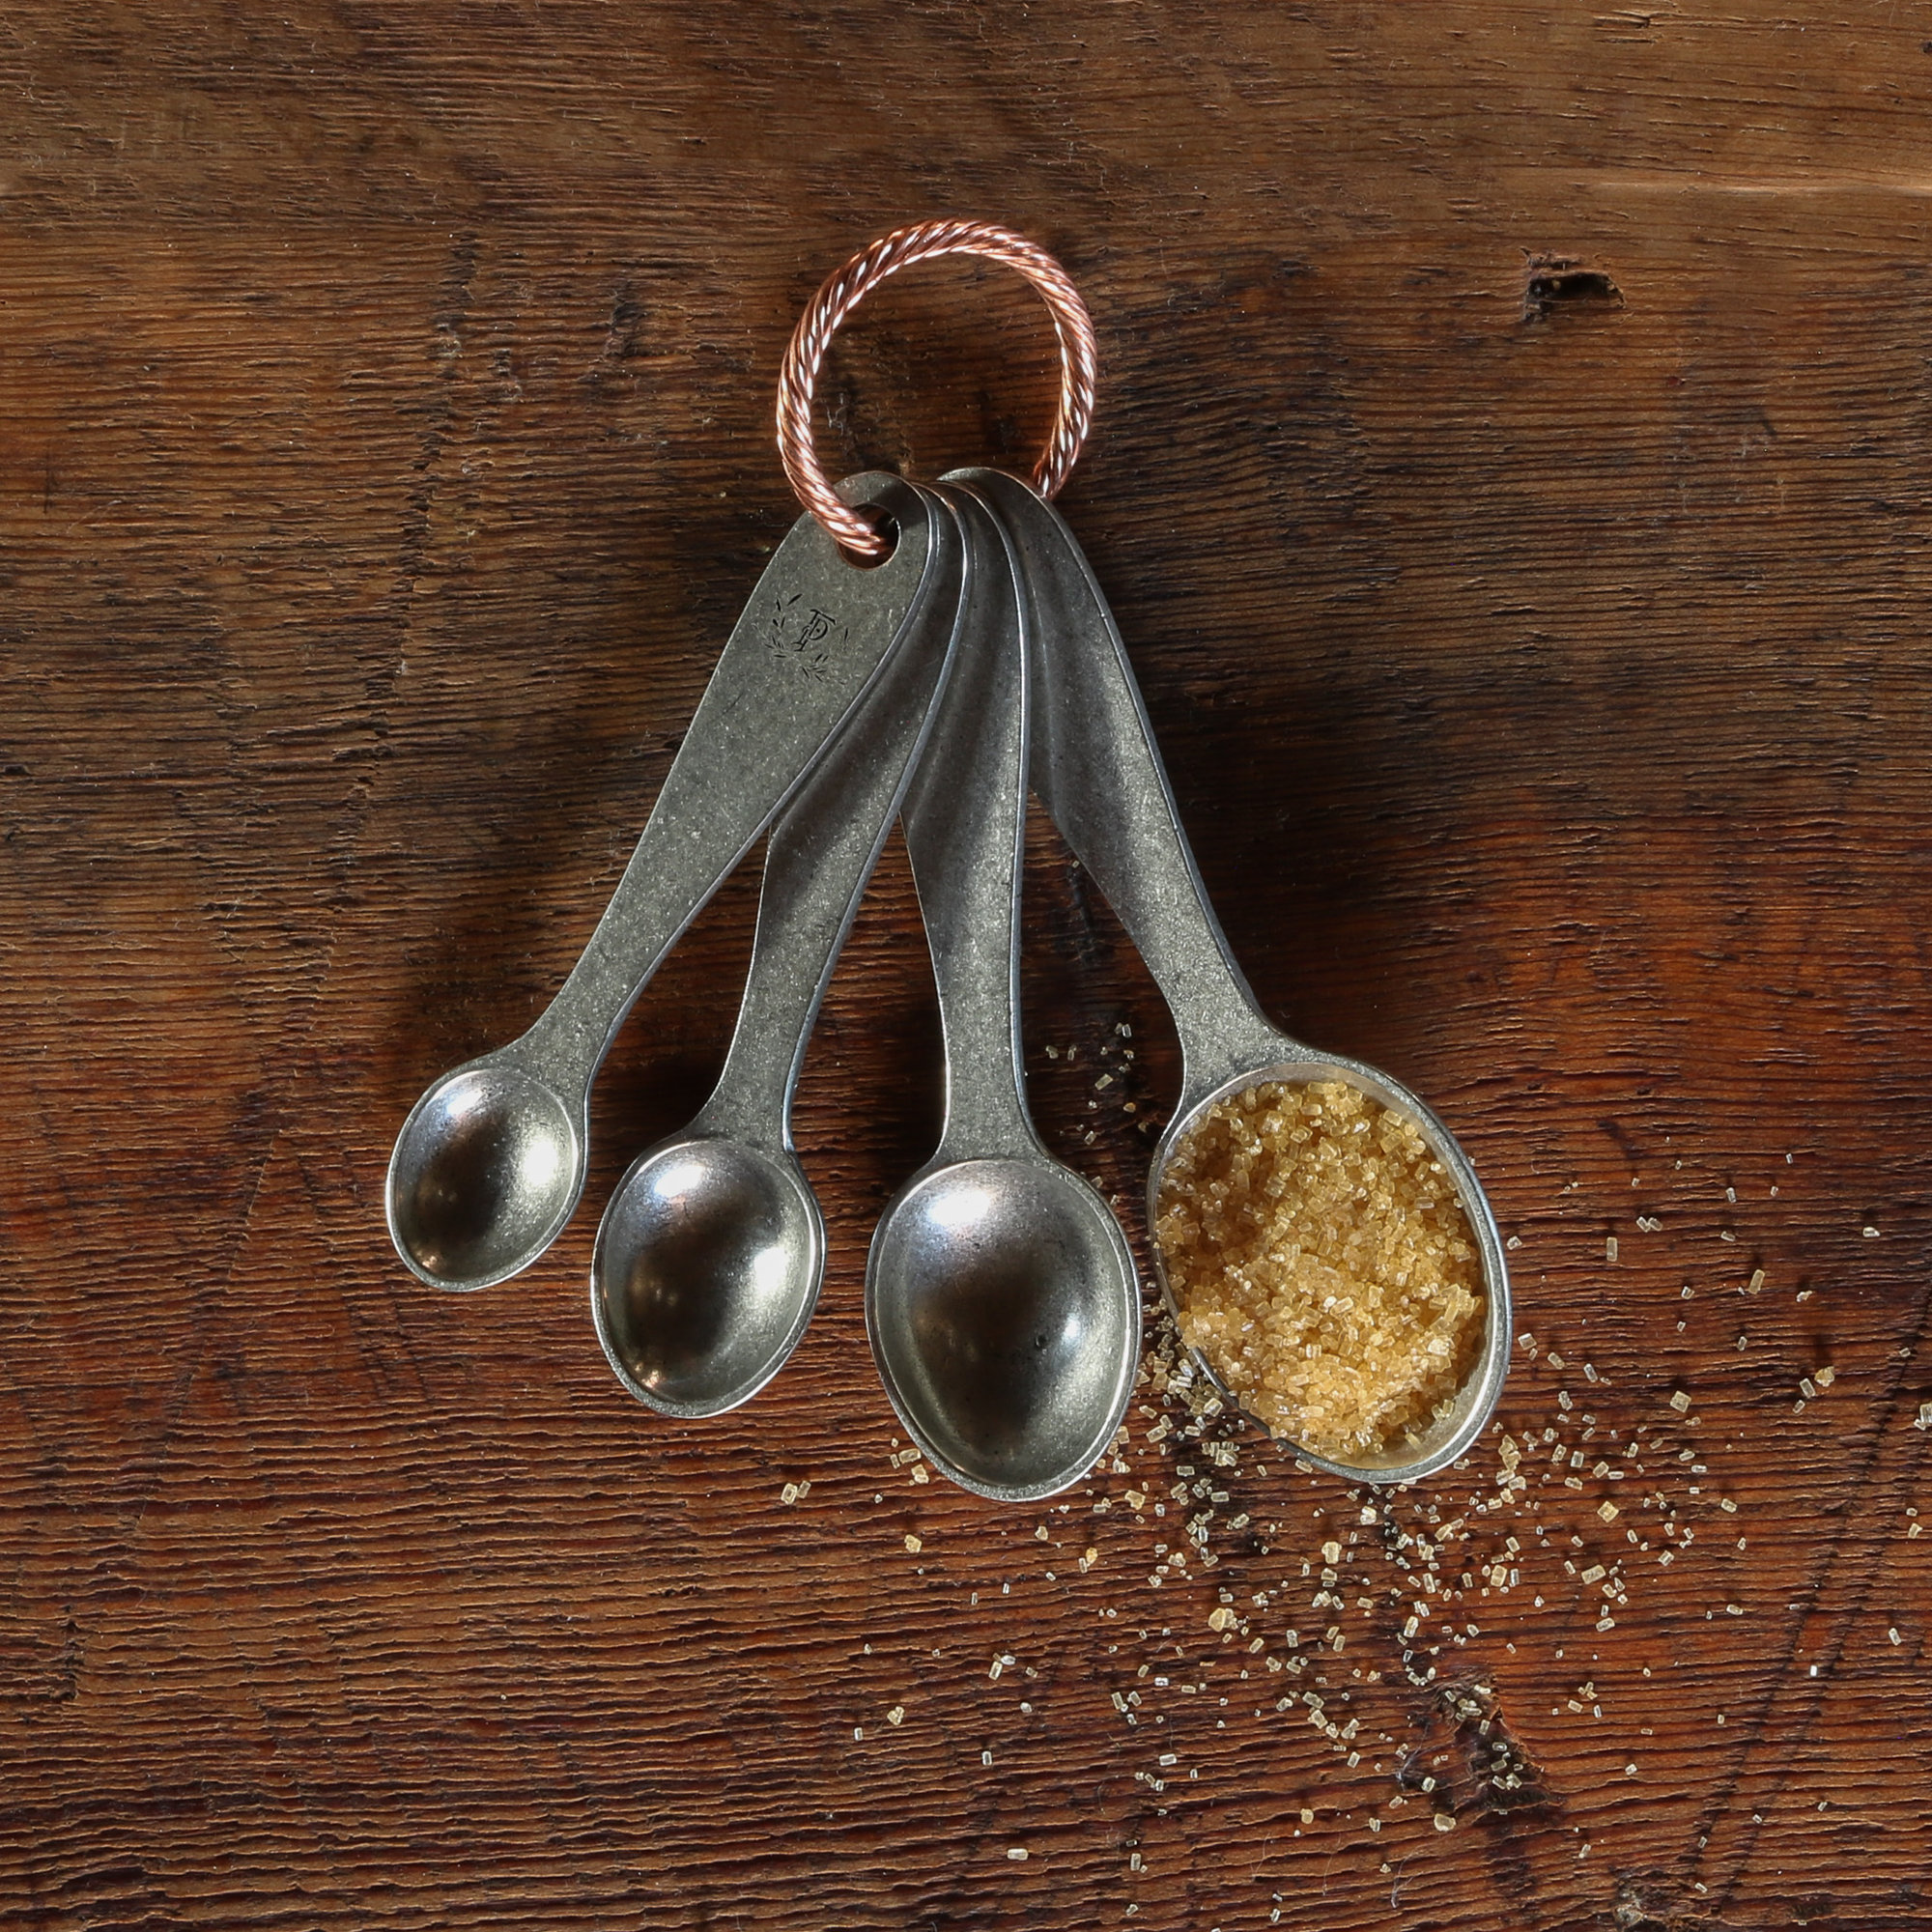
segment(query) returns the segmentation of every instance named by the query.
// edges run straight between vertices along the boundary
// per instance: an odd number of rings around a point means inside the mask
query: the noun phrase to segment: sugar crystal
[[[1478,1352],[1486,1315],[1480,1259],[1455,1190],[1415,1123],[1344,1082],[1261,1083],[1210,1107],[1177,1148],[1162,1179],[1156,1234],[1185,1339],[1204,1353],[1249,1410],[1271,1431],[1345,1463],[1423,1434],[1452,1404]]]

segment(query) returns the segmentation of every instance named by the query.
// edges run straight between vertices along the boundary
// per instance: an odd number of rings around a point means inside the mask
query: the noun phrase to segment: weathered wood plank
[[[1929,773],[1926,28],[1908,10],[1814,18],[1526,6],[601,7],[73,7],[24,0],[0,32],[0,1920],[28,1927],[1256,1926],[1919,1925],[1930,1882],[1926,1433]],[[910,880],[894,846],[835,984],[798,1102],[798,1138],[833,1227],[826,1299],[793,1364],[748,1410],[683,1428],[638,1409],[601,1364],[583,1302],[594,1209],[637,1149],[689,1117],[724,1052],[756,882],[727,887],[638,1009],[599,1090],[587,1209],[537,1270],[484,1296],[436,1298],[388,1256],[379,1192],[393,1127],[431,1073],[515,1032],[547,1001],[608,895],[740,600],[792,515],[768,440],[776,360],[816,278],[873,233],[940,212],[1004,218],[1063,252],[1101,329],[1102,413],[1065,504],[1116,600],[1208,881],[1262,997],[1302,1035],[1398,1071],[1465,1136],[1513,1237],[1526,1348],[1503,1407],[1527,1489],[1499,1498],[1496,1440],[1438,1487],[1373,1506],[1244,1439],[1233,1467],[1148,1434],[1185,1411],[1145,1389],[1127,1450],[1060,1507],[1001,1512],[899,1466],[859,1305],[869,1226],[934,1130],[938,1043]],[[953,264],[891,284],[838,346],[827,454],[921,469],[1025,457],[1051,397],[1042,320],[1020,289]],[[1044,826],[1030,863],[1029,1059],[1042,1130],[1137,1221],[1147,1145],[1177,1074],[1153,988]],[[1161,1567],[1206,1507],[1216,1566]],[[1408,1533],[1461,1519],[1431,1587]]]

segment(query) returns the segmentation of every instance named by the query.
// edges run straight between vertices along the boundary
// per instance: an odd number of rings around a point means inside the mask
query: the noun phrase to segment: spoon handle
[[[1112,906],[1168,1002],[1180,1036],[1188,1094],[1208,1091],[1257,1062],[1281,1062],[1296,1050],[1262,1012],[1226,941],[1190,849],[1124,645],[1087,560],[1063,520],[1029,485],[1003,472],[972,468],[948,476],[986,498],[1003,527],[1029,600],[1042,724],[1032,753],[1032,783],[1074,853]]]
[[[847,501],[882,509],[895,522],[899,535],[891,558],[871,570],[854,566],[810,514],[799,519],[768,565],[726,643],[610,905],[561,989],[520,1044],[519,1057],[538,1065],[562,1093],[586,1088],[625,1015],[670,948],[792,794],[873,684],[932,576],[936,520],[921,493],[894,477],[867,473],[839,486]]]
[[[772,830],[766,853],[753,954],[735,1031],[718,1085],[689,1131],[713,1133],[789,1152],[791,1099],[820,1004],[857,910],[938,710],[961,627],[967,561],[958,519],[941,503],[929,505],[934,565],[896,653],[874,688]]]
[[[964,526],[969,567],[957,658],[931,743],[909,790],[902,820],[934,969],[946,1060],[945,1122],[933,1166],[1037,1147],[1024,1097],[1019,1019],[1017,951],[1028,753],[1028,650],[1015,569],[997,524],[980,501],[963,492],[950,498]]]

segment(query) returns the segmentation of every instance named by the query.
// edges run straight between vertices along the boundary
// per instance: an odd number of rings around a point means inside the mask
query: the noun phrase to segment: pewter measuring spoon
[[[1172,1009],[1182,1052],[1182,1093],[1151,1161],[1148,1198],[1149,1227],[1156,1226],[1162,1176],[1177,1145],[1214,1103],[1260,1083],[1346,1082],[1414,1122],[1454,1185],[1478,1248],[1486,1292],[1485,1332],[1480,1352],[1449,1413],[1415,1445],[1401,1445],[1362,1464],[1342,1464],[1295,1444],[1304,1459],[1342,1477],[1383,1483],[1413,1481],[1452,1463],[1475,1441],[1494,1409],[1507,1369],[1511,1333],[1510,1293],[1500,1236],[1474,1169],[1445,1125],[1398,1081],[1360,1061],[1318,1053],[1267,1021],[1228,948],[1187,843],[1124,647],[1086,558],[1058,514],[1025,484],[1001,472],[972,469],[945,479],[981,493],[1000,518],[1032,596],[1042,725],[1032,765],[1033,784],[1070,846],[1118,915]],[[1239,1403],[1207,1358],[1195,1350],[1194,1361],[1230,1402]],[[1156,1266],[1170,1310],[1176,1304],[1155,1242]]]
[[[750,1399],[778,1372],[804,1333],[820,1291],[826,1259],[823,1216],[792,1146],[790,1105],[819,1004],[936,712],[958,632],[965,563],[962,535],[951,511],[935,506],[935,575],[885,673],[771,832],[746,991],[725,1064],[712,1094],[687,1128],[640,1155],[613,1194],[599,1228],[591,1272],[591,1313],[608,1360],[630,1392],[660,1413],[688,1418],[717,1415]]]
[[[800,519],[773,557],[726,643],[616,891],[583,952],[548,1009],[522,1037],[441,1077],[417,1102],[399,1132],[384,1189],[387,1224],[401,1260],[426,1283],[455,1290],[482,1289],[517,1273],[543,1253],[566,1224],[581,1196],[586,1167],[588,1096],[593,1078],[622,1019],[675,941],[780,810],[873,682],[934,571],[934,520],[925,498],[895,477],[867,473],[839,486],[847,500],[892,517],[899,534],[891,557],[870,570],[852,565],[810,514]]]
[[[905,807],[903,823],[933,959],[946,1054],[946,1114],[938,1151],[896,1195],[876,1231],[868,1260],[865,1314],[876,1364],[896,1414],[935,1466],[969,1491],[1006,1502],[1043,1498],[1080,1478],[1110,1444],[1130,1396],[1140,1345],[1140,1293],[1129,1247],[1101,1197],[1041,1148],[1025,1105],[1017,992],[1017,926],[1026,791],[1028,655],[1017,582],[997,524],[963,491],[954,499],[966,528],[972,564],[960,648],[941,718]]]

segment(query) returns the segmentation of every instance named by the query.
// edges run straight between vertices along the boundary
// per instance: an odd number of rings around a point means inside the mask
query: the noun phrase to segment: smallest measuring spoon
[[[1028,485],[1002,472],[975,469],[952,472],[945,481],[971,489],[995,510],[1009,539],[1036,615],[1041,726],[1032,766],[1034,785],[1069,845],[1117,913],[1173,1011],[1182,1052],[1182,1093],[1151,1163],[1148,1208],[1151,1231],[1173,1209],[1193,1138],[1227,1104],[1264,1087],[1319,1095],[1339,1088],[1341,1104],[1360,1120],[1375,1106],[1410,1123],[1463,1212],[1481,1276],[1481,1328],[1460,1380],[1426,1421],[1375,1447],[1343,1457],[1291,1436],[1296,1454],[1339,1477],[1380,1484],[1415,1481],[1450,1464],[1473,1444],[1492,1415],[1506,1376],[1511,1339],[1510,1292],[1501,1239],[1475,1170],[1446,1126],[1404,1085],[1361,1061],[1316,1052],[1266,1019],[1227,946],[1185,838],[1124,646],[1085,556],[1058,514]],[[1269,1428],[1211,1359],[1189,1344],[1197,1366],[1228,1400]],[[1183,1315],[1159,1236],[1152,1242],[1162,1292],[1179,1324]]]
[[[489,1287],[525,1269],[552,1245],[577,1208],[587,1172],[589,1094],[598,1070],[624,1017],[677,939],[797,790],[881,673],[931,575],[934,523],[948,514],[898,478],[873,473],[847,479],[835,500],[885,513],[898,532],[885,562],[858,569],[815,517],[801,517],[770,561],[724,647],[607,909],[552,1004],[519,1038],[449,1071],[430,1086],[404,1121],[390,1159],[384,1195],[387,1225],[400,1259],[426,1284],[462,1292]]]

